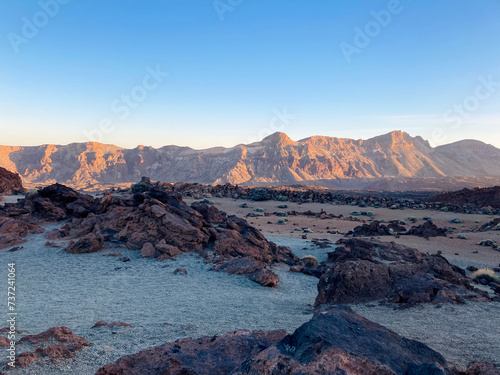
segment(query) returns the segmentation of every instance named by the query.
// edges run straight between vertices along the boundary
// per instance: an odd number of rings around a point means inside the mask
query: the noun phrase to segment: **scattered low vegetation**
[[[500,283],[500,278],[496,276],[494,270],[490,269],[484,268],[483,269],[479,269],[474,272],[473,272],[471,276],[474,281],[483,284],[496,283]],[[480,282],[483,281],[485,282]]]
[[[260,188],[255,190],[254,191],[251,197],[251,200],[258,201],[264,201],[272,199],[267,189]]]
[[[306,255],[302,260],[304,261],[304,265],[307,267],[312,268],[318,267],[319,263],[318,259],[315,257],[311,255]]]

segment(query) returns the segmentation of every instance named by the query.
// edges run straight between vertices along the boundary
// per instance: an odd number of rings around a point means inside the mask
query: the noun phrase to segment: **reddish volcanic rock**
[[[37,345],[42,343],[42,345],[37,346],[34,352],[25,352],[18,355],[15,362],[17,367],[25,368],[34,361],[44,358],[49,358],[51,362],[55,363],[59,359],[67,359],[75,356],[74,352],[81,350],[85,346],[90,345],[89,341],[75,334],[67,327],[54,327],[36,335],[29,335],[24,337],[19,340],[19,344],[26,342]],[[53,341],[57,341],[59,343],[49,344]]]
[[[206,263],[214,262],[220,265],[235,258],[251,258],[258,262],[260,269],[255,269],[251,272],[237,272],[262,285],[273,286],[277,284],[279,278],[266,268],[272,264],[282,262],[292,266],[301,260],[292,253],[290,248],[278,246],[268,240],[256,229],[240,218],[227,215],[205,202],[196,202],[190,207],[183,202],[180,194],[174,192],[167,186],[148,187],[148,192],[136,193],[132,196],[116,196],[108,193],[97,199],[79,193],[58,183],[47,187],[19,202],[0,210],[2,214],[46,221],[58,221],[63,219],[72,218],[71,222],[46,234],[48,240],[67,238],[73,239],[64,250],[75,254],[96,252],[102,250],[106,241],[132,249],[141,251],[143,257],[161,257],[160,261],[188,252],[198,252]],[[2,239],[0,227],[0,246],[11,246],[23,242],[11,227]],[[23,226],[18,232],[27,233]],[[209,257],[208,249],[213,251]]]
[[[4,168],[0,167],[0,195],[7,195],[22,194],[27,190],[23,187],[21,178],[19,174],[10,172]]]
[[[299,261],[289,248],[281,247],[267,241],[263,235],[245,221],[234,216],[228,216],[216,208],[205,203],[196,202],[190,207],[183,202],[179,194],[153,187],[147,193],[136,193],[132,198],[105,196],[95,201],[92,210],[93,214],[82,220],[71,224],[74,238],[88,238],[80,247],[73,243],[69,248],[77,247],[79,252],[90,247],[97,250],[101,246],[90,246],[89,239],[103,237],[104,241],[121,242],[131,249],[140,249],[143,257],[158,257],[162,260],[187,252],[198,252],[201,256],[208,258],[207,248],[212,247],[219,269],[226,262],[239,258],[247,257],[255,259],[260,269],[254,267],[253,272],[238,272],[263,285],[273,286],[277,284],[278,277],[265,268],[273,263],[282,262],[292,265]]]
[[[62,327],[57,326],[49,329],[39,334],[35,335],[29,335],[24,337],[19,340],[19,344],[27,341],[33,344],[38,344],[44,342],[48,342],[51,338],[61,343],[65,343],[76,344],[84,346],[90,345],[88,341],[82,337],[75,335],[72,330],[67,327],[62,326]]]
[[[246,360],[259,353],[259,352],[282,339],[287,334],[285,330],[267,332],[259,331],[238,330],[221,336],[203,337],[196,339],[186,338],[161,346],[149,348],[134,355],[124,356],[115,362],[100,368],[96,375],[117,375],[170,374],[225,375],[237,368]]]
[[[23,220],[5,217],[0,217],[0,249],[3,249],[20,244],[26,242],[25,238],[31,233],[41,233],[45,230],[36,224],[30,223]]]
[[[75,242],[71,241],[65,251],[75,254],[92,253],[100,251],[104,248],[104,240],[103,236],[96,235],[92,233],[79,239]]]
[[[10,341],[7,337],[1,336],[0,337],[0,347],[6,347],[10,346]]]

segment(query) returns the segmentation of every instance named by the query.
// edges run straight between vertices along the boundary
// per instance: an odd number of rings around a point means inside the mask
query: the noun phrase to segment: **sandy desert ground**
[[[401,236],[397,238],[393,236],[376,237],[384,241],[392,241],[416,248],[422,252],[435,253],[439,251],[451,262],[462,267],[470,265],[477,267],[500,268],[500,252],[489,247],[477,246],[478,242],[485,239],[491,239],[500,243],[500,231],[473,232],[482,225],[493,220],[496,216],[473,214],[461,214],[457,213],[426,210],[393,210],[385,208],[371,208],[362,210],[373,211],[375,220],[405,220],[407,228],[424,223],[423,217],[430,217],[438,227],[455,227],[454,233],[445,237],[436,237],[428,239],[414,236]],[[302,215],[286,217],[289,221],[284,225],[276,224],[280,218],[272,213],[290,211],[305,212],[309,210],[313,212],[318,212],[322,210],[328,214],[351,216],[350,212],[360,209],[355,206],[312,203],[305,203],[301,204],[290,202],[264,201],[258,202],[221,198],[210,198],[219,209],[230,214],[244,217],[250,212],[260,215],[270,212],[271,216],[251,217],[247,218],[248,222],[260,229],[265,236],[299,238],[303,235],[303,231],[295,231],[295,228],[307,227],[315,231],[306,235],[310,239],[327,239],[334,242],[343,237],[345,233],[362,224],[361,222],[336,219],[321,219],[314,217]],[[452,224],[448,222],[456,218],[463,220],[462,224]],[[408,217],[414,217],[418,219],[415,225],[408,221]],[[465,234],[468,239],[464,240],[457,238],[459,233]],[[248,203],[249,208],[240,208],[241,203]],[[289,207],[285,209],[277,208],[281,204],[285,204]],[[264,213],[256,212],[256,207],[264,209]],[[367,221],[369,217],[357,216],[361,220]],[[337,234],[326,233],[328,230],[341,232]],[[186,199],[186,203],[192,203],[193,199]]]

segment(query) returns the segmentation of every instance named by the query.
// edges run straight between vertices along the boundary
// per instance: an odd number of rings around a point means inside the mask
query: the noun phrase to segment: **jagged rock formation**
[[[249,225],[246,221],[235,216],[229,216],[204,202],[196,202],[188,207],[179,194],[159,187],[152,187],[146,192],[125,196],[119,196],[110,193],[95,199],[88,195],[79,193],[61,184],[54,184],[26,197],[14,204],[7,204],[0,208],[0,249],[22,243],[29,232],[40,232],[44,230],[35,223],[71,220],[59,229],[46,233],[47,240],[64,239],[71,240],[65,250],[74,254],[97,252],[103,249],[106,243],[122,244],[130,249],[140,250],[143,257],[150,257],[162,260],[187,252],[197,252],[209,263],[214,263],[214,270],[246,276],[253,281],[264,286],[274,287],[279,283],[279,277],[267,267],[275,263],[297,264],[300,260],[292,252],[290,248],[279,246],[269,241],[255,228]]]
[[[19,173],[25,182],[30,184],[59,182],[79,187],[95,184],[105,184],[137,181],[142,176],[150,176],[153,180],[198,182],[211,184],[224,183],[255,185],[278,185],[302,183],[310,183],[339,188],[359,188],[375,186],[383,179],[388,186],[379,186],[386,189],[399,184],[406,185],[413,178],[412,185],[432,186],[438,188],[454,179],[464,186],[482,181],[489,184],[500,179],[500,149],[477,141],[465,141],[433,148],[420,137],[413,137],[400,131],[364,140],[316,136],[293,142],[285,133],[275,133],[259,142],[227,148],[214,148],[203,150],[194,150],[187,147],[167,146],[157,149],[141,146],[131,150],[93,142],[69,144],[65,146],[47,145],[32,147],[18,147],[0,146],[0,165]]]
[[[0,167],[0,195],[6,195],[21,194],[25,192],[22,182],[21,178],[18,173],[13,173],[4,168]]]

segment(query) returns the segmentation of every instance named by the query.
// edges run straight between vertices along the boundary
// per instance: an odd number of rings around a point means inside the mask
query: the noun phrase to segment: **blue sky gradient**
[[[3,145],[63,144],[95,140],[131,148],[141,144],[157,147],[170,144],[186,145],[197,148],[253,142],[279,129],[296,140],[313,135],[366,138],[394,130],[404,130],[413,135],[421,135],[435,145],[467,138],[479,139],[500,147],[500,0],[389,1],[311,0],[216,0],[108,1],[46,0],[36,1],[3,0],[0,4],[0,121]],[[342,51],[347,44],[356,51],[348,56]]]

